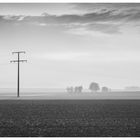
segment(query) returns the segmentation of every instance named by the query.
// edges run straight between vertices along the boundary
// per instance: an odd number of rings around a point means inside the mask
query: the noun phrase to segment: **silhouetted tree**
[[[90,90],[92,91],[96,91],[100,90],[99,84],[95,82],[92,82],[89,87]]]
[[[102,92],[108,92],[109,90],[109,88],[107,87],[102,87]]]

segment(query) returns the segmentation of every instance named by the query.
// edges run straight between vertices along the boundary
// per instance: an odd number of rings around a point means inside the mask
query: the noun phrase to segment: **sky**
[[[27,59],[28,63],[21,63],[20,72],[21,77],[20,78],[22,88],[65,88],[68,86],[78,86],[82,85],[84,88],[88,88],[91,82],[96,82],[100,84],[100,86],[106,86],[113,89],[120,89],[129,86],[140,86],[140,77],[139,73],[140,69],[140,23],[140,4],[136,3],[68,3],[19,3],[0,3],[0,88],[12,88],[16,87],[17,77],[17,64],[13,63],[11,65],[10,60],[18,59],[16,54],[12,55],[12,51],[26,51],[26,54],[21,54],[21,59]]]

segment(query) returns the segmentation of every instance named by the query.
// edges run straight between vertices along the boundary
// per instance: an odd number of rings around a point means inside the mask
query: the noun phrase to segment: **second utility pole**
[[[18,69],[17,82],[17,97],[21,96],[20,95],[19,92],[20,94],[20,62],[27,62],[27,60],[20,60],[20,54],[22,53],[26,53],[24,51],[20,51],[18,52],[12,52],[12,54],[16,54],[15,53],[18,55],[18,60],[13,60],[9,62],[17,62],[18,64]]]

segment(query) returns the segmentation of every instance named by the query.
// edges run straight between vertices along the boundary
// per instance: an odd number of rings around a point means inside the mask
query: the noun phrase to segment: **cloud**
[[[118,33],[116,34],[120,33],[119,25],[112,24],[106,23],[108,24],[105,24],[101,23],[103,24],[97,23],[99,24],[91,24],[86,28],[89,30],[99,31],[104,33],[111,34],[115,34]]]
[[[86,13],[81,14],[81,12],[78,13],[80,14],[71,14],[57,15],[53,15],[46,13],[41,14],[43,15],[37,16],[31,16],[21,15],[17,16],[7,15],[1,15],[0,18],[0,23],[4,23],[5,22],[11,24],[17,24],[17,23],[22,25],[24,24],[29,25],[27,24],[32,25],[31,24],[45,27],[48,26],[55,26],[63,28],[64,31],[74,30],[76,31],[79,29],[83,28],[84,30],[91,31],[97,31],[101,32],[105,34],[112,34],[121,33],[121,27],[126,25],[127,24],[135,24],[140,22],[140,4],[98,4],[94,3],[96,4],[75,4],[75,8],[80,9],[86,9]]]
[[[140,3],[73,3],[72,6],[73,4],[73,8],[79,10],[79,11],[84,13],[93,12],[100,11],[100,10],[102,11],[103,9],[114,10],[112,9],[119,11],[123,11],[131,9],[135,10],[134,9],[140,10]]]

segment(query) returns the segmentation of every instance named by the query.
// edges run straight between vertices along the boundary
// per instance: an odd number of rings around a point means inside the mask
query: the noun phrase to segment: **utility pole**
[[[20,54],[23,53],[25,54],[25,51],[21,51],[17,52],[12,52],[12,54],[17,54],[18,55],[18,59],[17,60],[13,60],[9,62],[13,63],[11,62],[18,63],[18,69],[17,82],[17,97],[20,97],[20,93],[19,95],[20,91],[20,62],[27,62],[27,60],[20,60]]]

